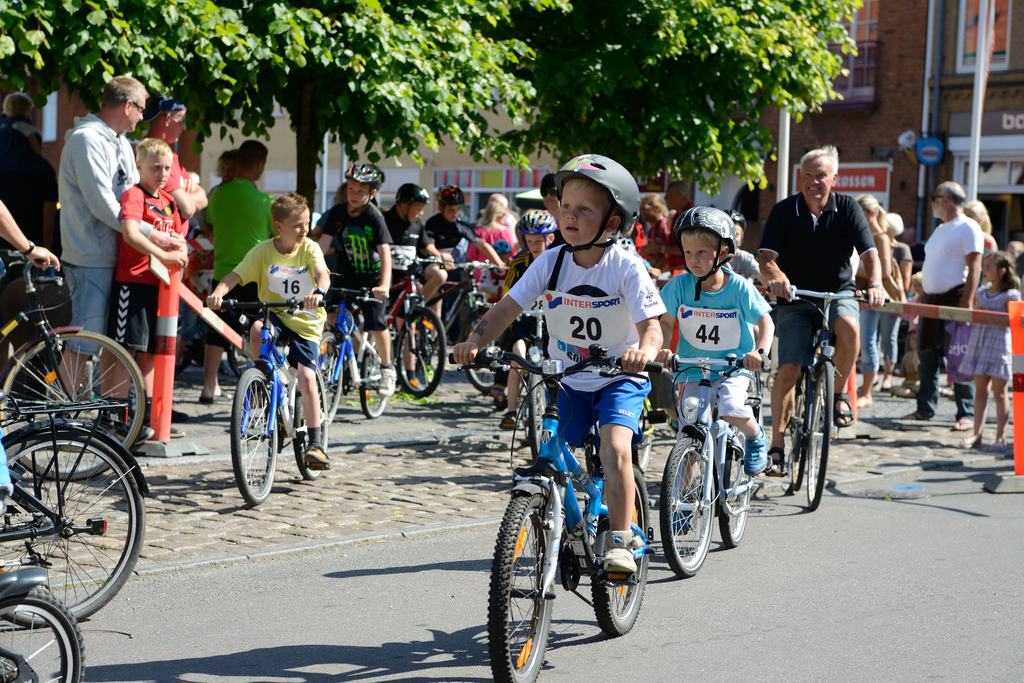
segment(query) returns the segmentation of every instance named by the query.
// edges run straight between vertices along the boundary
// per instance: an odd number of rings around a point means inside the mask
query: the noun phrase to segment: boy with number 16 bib
[[[525,309],[541,296],[549,336],[548,355],[569,365],[588,358],[590,344],[606,346],[610,357],[620,356],[623,371],[642,372],[647,362],[652,361],[663,343],[658,317],[666,311],[642,262],[616,245],[617,238],[638,219],[640,196],[634,177],[616,161],[594,153],[573,158],[554,178],[561,205],[561,232],[566,244],[539,255],[512,289],[487,314],[467,341],[453,348],[456,363],[471,364],[479,348],[497,337]],[[595,544],[606,573],[627,574],[637,571],[632,551],[637,549],[631,529],[634,506],[634,489],[631,446],[642,438],[638,422],[650,385],[649,381],[582,373],[562,379],[559,406],[561,435],[570,448],[579,448],[593,425],[600,425],[600,459],[606,476],[605,487],[610,531]]]

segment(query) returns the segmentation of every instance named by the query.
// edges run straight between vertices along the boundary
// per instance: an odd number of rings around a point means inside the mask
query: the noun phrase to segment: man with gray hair
[[[982,230],[975,221],[964,214],[966,194],[962,186],[954,182],[944,182],[937,187],[932,198],[933,215],[944,222],[936,228],[925,245],[925,258],[922,270],[922,283],[926,296],[922,303],[972,308],[981,273],[983,245]],[[944,356],[950,344],[951,336],[945,329],[946,321],[922,318],[918,328],[918,348],[920,387],[917,397],[917,410],[901,419],[929,421],[935,414],[937,405],[939,373],[939,359]],[[958,383],[953,385],[957,411],[954,431],[968,431],[974,429],[974,383]]]
[[[772,390],[772,441],[769,453],[773,463],[770,475],[783,476],[786,429],[795,405],[794,389],[802,367],[810,365],[814,354],[812,346],[814,323],[821,318],[815,302],[790,300],[790,287],[823,292],[854,292],[852,257],[855,248],[863,262],[868,280],[867,298],[871,308],[884,302],[879,258],[864,214],[852,196],[832,192],[838,177],[838,151],[832,145],[809,151],[801,160],[800,192],[775,204],[764,227],[758,258],[762,276],[769,282],[769,292],[779,300],[776,315],[776,329],[779,340],[778,372]],[[829,323],[835,338],[835,369],[834,422],[839,428],[852,424],[852,399],[844,390],[847,379],[853,372],[859,346],[858,303],[851,299],[832,301],[829,313]]]

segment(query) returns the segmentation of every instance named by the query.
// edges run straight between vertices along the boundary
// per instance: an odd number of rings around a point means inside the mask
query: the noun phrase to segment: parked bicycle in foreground
[[[633,473],[635,494],[632,532],[642,545],[633,552],[638,570],[630,575],[605,574],[594,549],[597,538],[609,528],[607,507],[601,502],[604,478],[596,435],[592,431],[585,444],[582,465],[558,433],[559,414],[557,401],[552,400],[545,408],[540,462],[514,471],[512,497],[499,529],[491,571],[488,612],[488,631],[491,668],[496,681],[534,682],[542,666],[549,633],[556,571],[560,570],[562,587],[592,605],[602,630],[612,637],[624,635],[632,629],[643,601],[653,534],[643,476],[635,466]],[[591,357],[564,369],[560,360],[546,360],[539,366],[498,348],[479,351],[476,364],[495,370],[516,361],[524,372],[541,377],[552,398],[558,395],[560,379],[579,372],[595,372],[606,376],[645,377],[618,369],[618,359],[599,357],[602,347],[590,346]],[[592,603],[576,591],[583,575],[590,578]],[[583,490],[582,510],[573,483],[574,479]],[[661,372],[661,364],[647,363],[646,371]]]
[[[313,480],[320,476],[322,470],[310,467],[305,463],[306,427],[296,373],[288,364],[273,338],[268,318],[271,309],[294,312],[303,309],[303,300],[294,299],[284,302],[241,302],[226,298],[221,306],[229,312],[257,310],[262,321],[260,357],[255,366],[243,372],[234,394],[231,417],[231,455],[234,474],[240,493],[249,505],[256,506],[265,501],[273,487],[278,452],[291,440],[298,469],[304,479]],[[329,421],[323,418],[327,413],[327,400],[321,372],[314,372],[320,404],[322,445],[327,449]]]
[[[721,536],[727,549],[736,547],[744,535],[752,494],[759,485],[744,470],[745,437],[738,429],[717,416],[717,397],[712,395],[712,367],[724,367],[722,377],[743,373],[751,377],[755,391],[745,401],[753,411],[755,420],[761,425],[761,386],[759,373],[751,373],[742,367],[743,359],[730,354],[726,359],[704,358],[681,358],[674,355],[670,364],[674,372],[684,368],[698,368],[702,374],[697,395],[682,400],[680,416],[683,422],[680,435],[666,463],[662,481],[660,503],[660,529],[665,556],[672,570],[682,578],[692,577],[699,571],[707,555],[712,535],[712,518],[717,514]]]
[[[46,589],[47,575],[45,569],[35,568],[7,571],[12,565],[4,563],[0,577],[0,682],[26,682],[81,683],[84,673],[84,642],[76,618]]]

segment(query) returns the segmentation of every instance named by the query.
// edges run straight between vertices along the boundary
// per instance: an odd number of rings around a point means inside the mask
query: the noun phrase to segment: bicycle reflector
[[[545,359],[542,364],[542,371],[544,375],[560,374],[563,370],[563,364],[561,360],[557,359]]]
[[[103,518],[95,518],[87,520],[86,525],[89,531],[87,532],[91,535],[105,535],[107,531],[107,521]]]

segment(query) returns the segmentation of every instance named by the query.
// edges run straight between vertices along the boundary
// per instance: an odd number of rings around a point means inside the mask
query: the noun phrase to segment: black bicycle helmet
[[[681,241],[681,235],[684,230],[695,228],[707,230],[715,234],[718,238],[714,265],[706,275],[697,278],[695,293],[695,300],[700,300],[701,283],[715,274],[719,268],[731,259],[735,251],[735,226],[729,214],[717,208],[705,206],[689,208],[676,221],[673,227],[672,236],[674,241],[679,247],[681,252],[685,253]],[[723,244],[728,247],[729,253],[723,260],[721,253]]]
[[[553,233],[556,229],[556,222],[554,216],[546,210],[531,209],[524,213],[517,224],[517,228],[524,234],[548,234]]]
[[[465,197],[463,192],[459,187],[452,185],[445,185],[440,188],[438,192],[438,199],[439,203],[446,206],[461,205],[465,205]]]
[[[369,185],[374,189],[378,188],[383,178],[383,174],[374,164],[361,163],[351,165],[345,174],[345,178],[354,180]]]
[[[732,210],[729,214],[734,223],[738,225],[743,229],[746,230],[746,219],[744,215],[738,211]]]
[[[590,243],[578,247],[566,246],[567,251],[580,251],[594,246],[605,248],[615,244],[617,237],[625,232],[626,226],[632,226],[639,217],[640,193],[634,177],[619,163],[605,156],[594,154],[584,154],[571,159],[554,177],[559,199],[561,201],[565,182],[574,177],[584,178],[600,185],[605,188],[611,199],[611,204],[598,233]],[[606,226],[616,208],[623,214],[623,219],[618,230],[605,243],[597,244],[597,240],[602,237]]]
[[[420,186],[410,183],[406,183],[399,187],[395,200],[396,204],[401,204],[405,202],[416,203],[429,203],[430,199],[429,193]]]

